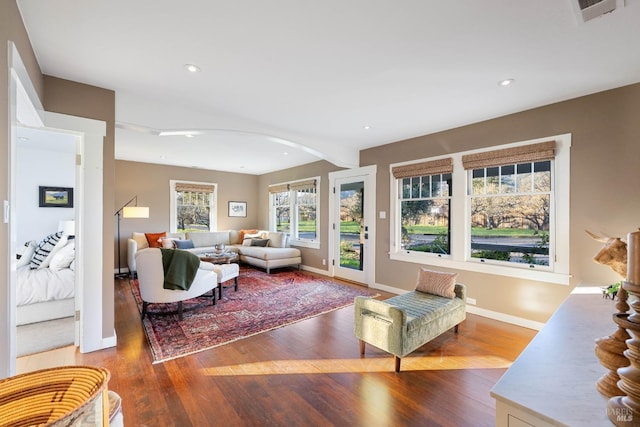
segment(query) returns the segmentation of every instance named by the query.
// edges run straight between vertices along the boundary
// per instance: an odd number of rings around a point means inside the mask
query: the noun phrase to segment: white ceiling
[[[452,0],[444,1],[422,0],[255,0],[233,1],[211,0],[18,0],[23,19],[43,73],[116,91],[116,158],[254,174],[259,174],[325,159],[343,167],[358,166],[358,150],[464,125],[640,81],[640,0],[626,0],[626,6],[583,24],[578,18],[572,0]],[[199,132],[195,137],[157,135],[160,131]],[[190,75],[183,65],[196,64],[202,71]],[[497,82],[511,77],[516,81],[505,88]]]

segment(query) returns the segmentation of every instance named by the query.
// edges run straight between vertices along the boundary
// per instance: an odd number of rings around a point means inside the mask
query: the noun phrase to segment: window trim
[[[217,211],[218,189],[219,187],[217,183],[185,180],[169,180],[170,192],[170,232],[175,233],[177,232],[176,190],[176,184],[189,184],[207,186],[214,186],[212,202],[210,208],[210,231],[217,231]]]
[[[291,220],[289,234],[289,244],[292,246],[304,247],[318,249],[320,248],[320,203],[321,176],[317,176],[308,178],[269,185],[269,228],[272,232],[276,230],[276,220],[273,205],[273,194],[277,192],[282,192],[288,189],[289,193],[289,207]],[[298,208],[296,190],[297,192],[296,184],[308,184],[312,181],[315,181],[316,204],[316,239],[302,239],[298,237]]]
[[[389,257],[393,260],[437,266],[448,268],[566,285],[570,283],[569,263],[570,191],[570,159],[571,133],[460,152],[397,163],[389,165],[390,187],[390,246]],[[471,234],[469,217],[471,209],[468,194],[468,175],[462,164],[462,156],[534,144],[551,140],[556,142],[553,175],[555,179],[551,207],[554,212],[553,231],[550,235],[550,248],[555,248],[553,263],[552,267],[544,269],[526,268],[516,265],[501,265],[481,263],[471,259],[469,242]],[[393,168],[411,164],[442,159],[452,156],[454,168],[452,175],[451,224],[451,255],[407,252],[401,250],[400,228],[396,226],[400,216],[400,207],[397,181],[392,172]]]

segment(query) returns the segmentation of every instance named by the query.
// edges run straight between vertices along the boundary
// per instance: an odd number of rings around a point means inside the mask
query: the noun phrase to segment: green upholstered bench
[[[466,287],[461,284],[455,284],[455,298],[449,298],[419,291],[413,291],[382,301],[367,297],[355,297],[355,335],[360,341],[360,352],[363,357],[366,343],[395,355],[395,371],[400,372],[400,359],[453,327],[457,334],[459,324],[466,319]]]

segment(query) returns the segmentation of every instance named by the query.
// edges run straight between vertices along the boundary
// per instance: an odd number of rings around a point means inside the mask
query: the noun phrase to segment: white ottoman
[[[239,264],[234,263],[228,264],[219,264],[215,265],[214,269],[217,273],[218,293],[218,299],[222,299],[222,295],[223,289],[233,286],[235,292],[238,288]],[[229,284],[225,286],[224,283],[234,278],[233,284]]]

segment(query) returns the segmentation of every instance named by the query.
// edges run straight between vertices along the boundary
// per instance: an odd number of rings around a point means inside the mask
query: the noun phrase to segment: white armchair
[[[200,296],[212,290],[212,305],[216,302],[215,289],[218,285],[218,275],[213,264],[204,262],[201,262],[194,279],[188,290],[173,290],[164,288],[164,273],[161,250],[157,248],[148,248],[137,251],[135,256],[140,293],[143,303],[142,318],[143,320],[147,312],[148,303],[178,303],[178,309],[179,319],[183,320],[182,307],[182,301]]]

